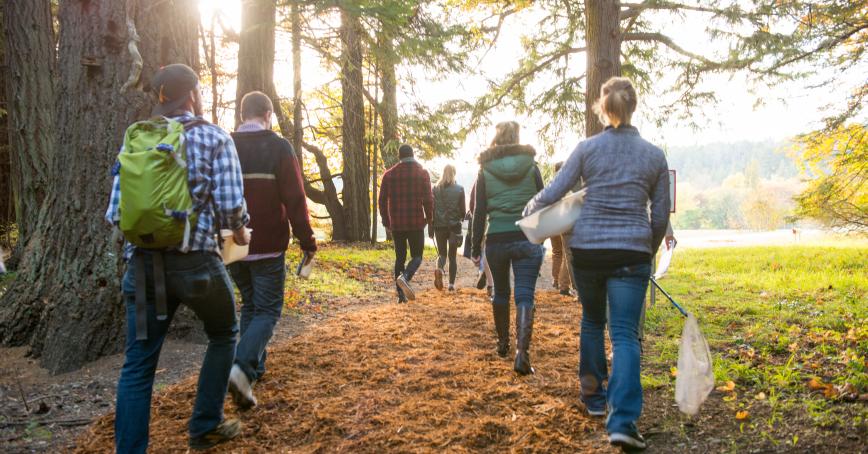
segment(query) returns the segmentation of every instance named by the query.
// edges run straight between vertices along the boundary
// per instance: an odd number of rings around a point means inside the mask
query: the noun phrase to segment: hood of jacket
[[[482,168],[501,180],[508,182],[515,182],[524,178],[534,165],[535,149],[529,145],[511,144],[509,145],[500,145],[492,147],[484,151],[479,157],[479,161]]]

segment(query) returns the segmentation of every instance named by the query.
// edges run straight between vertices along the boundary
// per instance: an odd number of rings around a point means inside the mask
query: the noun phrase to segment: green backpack
[[[186,252],[190,246],[191,225],[195,225],[196,219],[188,183],[187,157],[184,136],[186,130],[204,122],[196,121],[186,124],[163,117],[158,117],[135,123],[126,130],[122,150],[118,157],[120,186],[119,227],[127,241],[138,247],[149,249],[161,249],[181,245],[181,250]]]

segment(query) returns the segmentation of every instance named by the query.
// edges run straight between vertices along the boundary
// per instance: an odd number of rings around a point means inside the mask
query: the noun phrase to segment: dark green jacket
[[[445,187],[434,186],[433,190],[434,208],[434,220],[433,224],[435,228],[444,228],[460,226],[466,214],[465,205],[465,196],[463,187],[455,183]]]
[[[481,168],[477,181],[475,208],[473,220],[473,239],[474,257],[481,248],[482,237],[487,236],[489,243],[501,240],[508,241],[525,238],[519,227],[515,223],[521,218],[521,214],[526,204],[543,186],[542,177],[534,159],[535,151],[530,145],[501,145],[490,148],[481,154],[479,159]]]

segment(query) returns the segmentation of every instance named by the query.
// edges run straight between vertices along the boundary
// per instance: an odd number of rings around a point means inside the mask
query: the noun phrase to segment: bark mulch
[[[512,371],[512,360],[496,357],[490,306],[483,292],[464,288],[453,294],[428,289],[408,305],[384,304],[356,311],[324,322],[270,349],[268,371],[254,389],[261,405],[239,415],[228,398],[226,406],[227,417],[240,417],[244,423],[243,436],[212,450],[216,452],[404,452],[449,451],[615,452],[607,443],[603,421],[585,416],[576,375],[579,320],[579,308],[575,301],[550,291],[540,291],[531,355],[537,374],[521,378]],[[195,376],[155,394],[151,423],[151,452],[186,452],[186,426],[195,392]],[[78,441],[77,453],[106,452],[113,450],[113,414],[100,418]]]

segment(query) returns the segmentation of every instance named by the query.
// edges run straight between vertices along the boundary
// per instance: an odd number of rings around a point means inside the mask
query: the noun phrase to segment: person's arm
[[[429,237],[434,238],[434,233],[433,224],[434,220],[433,203],[433,197],[432,186],[430,182],[430,175],[424,168],[421,170],[422,174],[422,178],[420,178],[421,192],[423,194],[423,198],[422,202],[425,215],[425,220],[428,227]]]
[[[282,139],[283,149],[280,158],[280,164],[277,176],[277,183],[280,196],[292,229],[293,234],[299,241],[302,250],[308,252],[315,252],[317,248],[313,230],[311,226],[305,191],[300,167],[292,147],[288,142]]]
[[[214,203],[216,207],[215,214],[220,227],[232,230],[237,244],[246,245],[249,241],[249,235],[245,227],[249,221],[249,216],[247,212],[243,191],[243,178],[240,164],[234,144],[230,137],[226,137],[215,153],[212,168],[212,180],[214,185],[213,196]]]
[[[466,213],[466,204],[465,195],[463,187],[460,189],[459,206],[460,210],[458,212],[462,214]],[[461,221],[461,219],[459,219],[459,224]]]
[[[390,230],[390,222],[388,206],[390,187],[390,173],[385,173],[381,181],[380,192],[378,198],[378,205],[382,224],[386,230]]]
[[[529,201],[524,209],[523,216],[529,215],[556,202],[565,196],[577,183],[582,173],[582,167],[583,153],[581,153],[581,143],[574,150],[559,172],[556,174],[555,178]]]
[[[658,168],[651,190],[651,219],[652,241],[652,255],[656,253],[666,233],[669,222],[671,204],[669,190],[669,174],[668,165],[664,157]]]
[[[534,174],[537,191],[541,191],[545,186],[541,172],[538,166],[536,164],[534,167],[535,176]]]
[[[475,207],[476,187],[477,183],[475,180],[472,189],[470,195],[469,209],[468,214],[472,220],[473,211],[474,212],[475,211]]]
[[[471,239],[472,243],[472,257],[476,258],[481,257],[482,252],[481,249],[485,228],[485,224],[487,220],[487,201],[485,195],[485,184],[482,171],[480,171],[477,180],[474,190],[475,194],[475,198],[472,223],[472,235]]]

